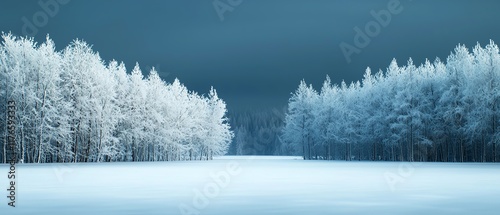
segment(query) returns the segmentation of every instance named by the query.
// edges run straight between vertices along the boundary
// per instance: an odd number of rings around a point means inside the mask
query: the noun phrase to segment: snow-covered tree
[[[356,82],[349,84],[341,81],[340,86],[333,85],[329,77],[324,83],[320,93],[316,94],[311,87],[302,82],[290,99],[282,139],[297,149],[302,145],[305,159],[350,159],[420,161],[494,161],[498,161],[497,144],[499,140],[500,106],[500,56],[498,46],[492,42],[482,48],[478,43],[471,52],[463,45],[458,45],[448,58],[446,64],[438,59],[433,63],[427,60],[417,67],[411,59],[403,66],[399,66],[394,58],[386,71],[372,75],[370,69],[366,70],[362,83]]]
[[[76,40],[61,51],[56,51],[53,41],[48,38],[45,42],[38,45],[32,39],[15,37],[10,34],[3,34],[3,42],[0,46],[0,73],[1,125],[0,134],[5,137],[7,130],[6,123],[6,102],[13,99],[16,103],[16,134],[19,159],[28,162],[87,162],[181,160],[202,157],[209,159],[213,156],[225,154],[233,137],[226,115],[227,111],[224,101],[218,97],[215,89],[211,89],[208,96],[202,96],[189,90],[176,79],[172,84],[165,83],[153,68],[145,79],[137,63],[131,74],[127,74],[124,64],[113,61],[107,64],[84,41]],[[6,142],[2,141],[1,162],[6,162]]]
[[[305,81],[301,81],[299,87],[289,100],[288,112],[285,119],[285,126],[283,132],[283,140],[288,144],[292,145],[296,151],[303,155],[304,159],[310,159],[313,142],[313,124],[314,120],[312,112],[313,106],[317,100],[318,95],[311,85],[308,87]]]

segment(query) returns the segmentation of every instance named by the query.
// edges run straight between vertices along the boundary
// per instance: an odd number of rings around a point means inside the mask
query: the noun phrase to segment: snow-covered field
[[[152,214],[262,215],[273,214],[435,214],[498,214],[500,210],[500,164],[417,163],[379,162],[305,161],[297,157],[226,157],[208,161],[133,163],[48,164],[17,164],[17,179],[16,207],[12,208],[7,205],[9,199],[4,197],[0,206],[1,214],[61,214],[65,215],[114,214],[120,215],[131,214],[147,215]],[[2,196],[6,196],[8,165],[1,165],[0,170],[5,176],[0,177]]]

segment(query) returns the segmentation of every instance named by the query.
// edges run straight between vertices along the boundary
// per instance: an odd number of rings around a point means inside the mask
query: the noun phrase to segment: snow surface
[[[17,164],[17,191],[16,208],[7,207],[8,198],[3,197],[0,207],[1,214],[62,214],[66,215],[93,214],[141,214],[191,214],[181,212],[181,208],[189,208],[188,213],[213,215],[328,214],[498,214],[500,210],[500,164],[476,163],[418,163],[378,162],[304,161],[297,157],[224,157],[210,161],[113,163],[45,164]],[[0,170],[5,176],[0,177],[0,186],[5,189],[8,185],[7,174],[9,165],[1,165]],[[217,183],[212,174],[226,175],[229,183]],[[203,194],[207,186],[209,195]],[[2,193],[7,196],[7,190],[3,189]]]

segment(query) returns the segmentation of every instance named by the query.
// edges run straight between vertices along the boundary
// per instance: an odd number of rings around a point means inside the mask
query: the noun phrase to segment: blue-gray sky
[[[477,1],[455,0],[400,0],[400,13],[392,15],[390,22],[372,37],[367,46],[360,49],[361,53],[351,55],[351,63],[347,62],[339,46],[343,42],[354,45],[355,27],[362,29],[369,23],[376,20],[369,11],[389,10],[388,3],[395,0],[242,0],[242,4],[232,7],[232,12],[225,12],[221,20],[211,0],[71,0],[65,4],[60,4],[57,13],[47,15],[48,19],[43,21],[43,7],[36,0],[3,0],[0,7],[0,30],[18,35],[33,33],[32,29],[23,32],[23,16],[37,28],[35,39],[42,42],[46,34],[50,34],[59,48],[63,48],[75,38],[84,39],[107,61],[114,59],[125,62],[129,71],[137,61],[144,70],[153,66],[159,69],[161,77],[168,81],[178,78],[190,89],[206,94],[212,85],[217,89],[220,96],[227,101],[229,108],[252,108],[273,107],[285,105],[290,95],[296,88],[300,80],[304,79],[319,88],[326,75],[330,76],[334,82],[360,80],[367,66],[374,70],[385,69],[393,57],[403,64],[411,56],[417,65],[427,58],[445,58],[457,44],[461,43],[471,47],[478,41],[484,45],[491,39],[500,42],[500,29],[497,22],[500,18],[500,1],[490,0]],[[230,6],[227,0],[219,1]],[[40,2],[50,2],[56,0],[41,0]]]

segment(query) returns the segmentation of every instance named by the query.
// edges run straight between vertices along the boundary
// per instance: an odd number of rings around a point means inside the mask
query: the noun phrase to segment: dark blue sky
[[[245,0],[240,5],[233,7],[233,11],[224,13],[224,21],[221,21],[211,0],[71,0],[67,4],[59,5],[59,10],[52,16],[48,15],[47,24],[37,26],[36,41],[43,41],[46,34],[50,34],[60,49],[77,37],[91,43],[105,61],[113,59],[125,62],[129,71],[138,61],[146,74],[146,69],[155,66],[166,81],[170,81],[177,77],[192,90],[206,94],[212,84],[227,102],[230,108],[254,108],[283,106],[302,78],[319,88],[326,75],[330,75],[333,81],[337,83],[344,79],[349,82],[361,79],[366,67],[370,66],[372,70],[385,69],[393,57],[397,58],[402,65],[411,56],[417,65],[427,58],[446,57],[459,42],[471,47],[478,41],[484,45],[491,39],[499,42],[500,1],[490,0],[477,1],[455,0],[400,0],[401,13],[393,14],[391,21],[374,36],[366,47],[360,49],[361,53],[351,55],[351,63],[347,62],[339,46],[343,41],[354,46],[355,26],[364,29],[368,23],[375,20],[370,11],[387,10],[390,0]],[[3,0],[0,9],[0,30],[23,36],[23,17],[33,23],[33,17],[40,17],[43,9],[36,0]],[[47,3],[56,0],[40,0]],[[228,0],[219,0],[224,3]]]

